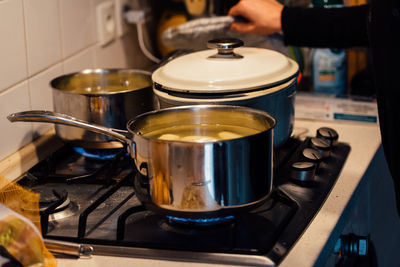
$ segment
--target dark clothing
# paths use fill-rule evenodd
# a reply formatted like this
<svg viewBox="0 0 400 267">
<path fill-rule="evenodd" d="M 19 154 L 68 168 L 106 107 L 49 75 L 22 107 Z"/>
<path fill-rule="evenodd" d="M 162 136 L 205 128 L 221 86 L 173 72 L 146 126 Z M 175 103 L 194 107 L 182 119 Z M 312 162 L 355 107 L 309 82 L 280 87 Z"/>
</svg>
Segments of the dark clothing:
<svg viewBox="0 0 400 267">
<path fill-rule="evenodd" d="M 372 64 L 376 86 L 378 107 L 383 148 L 395 184 L 397 203 L 397 208 L 400 215 L 400 115 L 400 82 L 399 84 L 400 62 L 400 1 L 396 0 L 377 0 L 372 2 L 368 26 L 370 49 L 372 57 Z"/>
<path fill-rule="evenodd" d="M 382 141 L 386 159 L 394 182 L 397 201 L 397 209 L 400 216 L 400 84 L 399 80 L 400 72 L 400 0 L 372 0 L 371 5 L 334 9 L 306 9 L 285 7 L 282 14 L 282 27 L 286 44 L 291 45 L 315 47 L 337 47 L 368 46 L 372 64 L 378 108 Z"/>
<path fill-rule="evenodd" d="M 367 21 L 368 6 L 364 5 L 363 6 L 339 8 L 292 8 L 284 7 L 282 14 L 282 28 L 286 44 L 294 44 L 298 46 L 319 47 L 341 48 L 359 46 L 368 46 Z"/>
</svg>

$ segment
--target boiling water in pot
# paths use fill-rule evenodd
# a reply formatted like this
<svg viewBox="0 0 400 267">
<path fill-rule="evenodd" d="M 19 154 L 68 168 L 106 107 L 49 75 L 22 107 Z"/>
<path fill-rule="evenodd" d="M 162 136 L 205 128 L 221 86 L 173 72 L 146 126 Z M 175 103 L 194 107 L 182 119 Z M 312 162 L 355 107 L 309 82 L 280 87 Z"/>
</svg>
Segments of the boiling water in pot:
<svg viewBox="0 0 400 267">
<path fill-rule="evenodd" d="M 143 135 L 147 136 L 162 140 L 177 141 L 205 142 L 221 140 L 225 140 L 234 139 L 255 134 L 259 133 L 259 130 L 255 130 L 251 128 L 233 125 L 211 124 L 197 124 L 195 125 L 182 125 L 169 127 L 149 132 Z"/>
</svg>

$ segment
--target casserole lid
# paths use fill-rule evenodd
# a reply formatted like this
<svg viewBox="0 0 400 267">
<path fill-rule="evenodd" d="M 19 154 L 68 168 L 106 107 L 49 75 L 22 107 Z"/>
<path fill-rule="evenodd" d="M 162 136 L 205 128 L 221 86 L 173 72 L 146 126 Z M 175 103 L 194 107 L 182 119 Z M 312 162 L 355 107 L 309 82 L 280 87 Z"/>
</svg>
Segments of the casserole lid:
<svg viewBox="0 0 400 267">
<path fill-rule="evenodd" d="M 178 57 L 166 63 L 153 72 L 152 79 L 157 89 L 163 89 L 177 92 L 206 94 L 219 93 L 231 93 L 264 89 L 281 84 L 296 76 L 298 73 L 299 68 L 297 63 L 291 59 L 280 53 L 269 49 L 249 47 L 242 47 L 243 41 L 236 39 L 216 39 L 208 42 L 208 47 L 218 49 L 210 49 L 192 53 Z"/>
</svg>

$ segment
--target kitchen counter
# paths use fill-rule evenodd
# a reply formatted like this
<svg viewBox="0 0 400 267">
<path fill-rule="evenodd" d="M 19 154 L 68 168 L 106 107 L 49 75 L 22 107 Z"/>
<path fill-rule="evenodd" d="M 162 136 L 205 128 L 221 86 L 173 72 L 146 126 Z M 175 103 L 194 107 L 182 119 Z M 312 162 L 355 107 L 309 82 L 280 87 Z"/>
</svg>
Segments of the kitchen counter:
<svg viewBox="0 0 400 267">
<path fill-rule="evenodd" d="M 349 143 L 351 148 L 348 158 L 337 181 L 328 198 L 310 225 L 279 266 L 324 266 L 327 259 L 344 227 L 344 223 L 350 215 L 350 211 L 357 201 L 356 192 L 365 179 L 368 167 L 373 159 L 377 159 L 377 155 L 382 159 L 382 155 L 378 155 L 377 152 L 381 144 L 378 124 L 368 123 L 306 120 L 297 118 L 293 135 L 301 137 L 315 136 L 316 130 L 321 127 L 331 127 L 339 133 L 339 141 Z M 59 266 L 105 266 L 116 265 L 139 266 L 172 266 L 176 267 L 189 265 L 189 263 L 146 259 L 103 256 L 94 255 L 91 259 L 59 259 Z M 16 171 L 6 167 L 14 161 L 24 162 L 24 158 L 19 152 L 9 157 L 13 160 L 7 159 L 0 162 L 0 174 L 14 180 Z M 190 266 L 216 266 L 215 264 L 191 263 Z M 30 164 L 34 164 L 34 160 L 29 160 Z M 33 145 L 30 149 L 34 149 L 36 155 L 36 150 Z M 29 155 L 25 150 L 24 155 Z M 24 167 L 18 169 L 23 171 Z"/>
<path fill-rule="evenodd" d="M 336 183 L 327 199 L 321 209 L 302 236 L 279 266 L 324 266 L 326 261 L 342 231 L 345 223 L 350 218 L 350 212 L 357 202 L 356 192 L 367 176 L 367 170 L 375 156 L 381 144 L 379 128 L 378 124 L 357 123 L 347 122 L 321 122 L 302 120 L 298 120 L 295 125 L 296 129 L 295 134 L 302 129 L 306 131 L 305 135 L 314 135 L 315 131 L 321 126 L 325 126 L 333 128 L 339 133 L 339 140 L 350 144 L 351 148 L 348 158 Z"/>
</svg>

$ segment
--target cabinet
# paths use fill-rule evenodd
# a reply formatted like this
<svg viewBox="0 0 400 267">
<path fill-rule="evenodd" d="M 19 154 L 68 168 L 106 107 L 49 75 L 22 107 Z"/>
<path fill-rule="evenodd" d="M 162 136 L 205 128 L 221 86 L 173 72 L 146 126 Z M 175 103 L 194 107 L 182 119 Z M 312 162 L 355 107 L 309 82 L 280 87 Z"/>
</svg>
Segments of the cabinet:
<svg viewBox="0 0 400 267">
<path fill-rule="evenodd" d="M 341 219 L 336 227 L 338 232 L 342 235 L 354 234 L 360 236 L 369 236 L 370 241 L 368 257 L 361 257 L 355 260 L 349 259 L 340 262 L 340 257 L 335 251 L 335 245 L 339 237 L 333 235 L 330 243 L 330 252 L 325 262 L 321 254 L 321 263 L 324 262 L 322 266 L 361 266 L 366 267 L 371 266 L 379 266 L 392 267 L 399 266 L 400 262 L 399 246 L 400 244 L 400 218 L 397 213 L 393 184 L 384 156 L 382 147 L 380 146 L 358 187 L 352 196 L 352 200 L 342 215 Z"/>
</svg>

